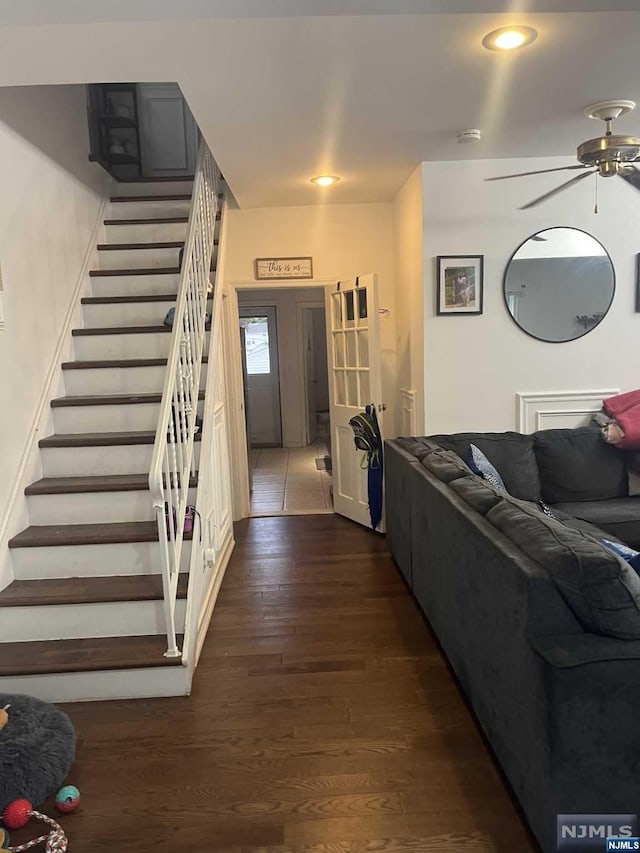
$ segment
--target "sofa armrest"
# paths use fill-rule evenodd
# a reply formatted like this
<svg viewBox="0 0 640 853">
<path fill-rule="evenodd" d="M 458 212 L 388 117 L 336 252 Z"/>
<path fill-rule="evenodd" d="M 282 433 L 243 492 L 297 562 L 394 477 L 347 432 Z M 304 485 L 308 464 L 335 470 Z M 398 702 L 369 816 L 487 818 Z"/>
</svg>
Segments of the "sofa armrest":
<svg viewBox="0 0 640 853">
<path fill-rule="evenodd" d="M 565 669 L 583 666 L 590 664 L 614 661 L 640 660 L 640 640 L 624 640 L 596 635 L 591 633 L 540 637 L 530 640 L 533 649 L 548 663 L 554 667 L 561 669 Z"/>
</svg>

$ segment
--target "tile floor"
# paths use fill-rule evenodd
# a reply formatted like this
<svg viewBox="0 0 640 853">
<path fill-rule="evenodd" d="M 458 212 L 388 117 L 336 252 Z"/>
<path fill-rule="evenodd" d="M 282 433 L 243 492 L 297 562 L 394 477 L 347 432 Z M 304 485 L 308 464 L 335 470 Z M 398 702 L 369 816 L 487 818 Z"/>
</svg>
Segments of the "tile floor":
<svg viewBox="0 0 640 853">
<path fill-rule="evenodd" d="M 250 459 L 252 474 L 251 516 L 292 515 L 312 513 L 333 513 L 331 493 L 332 478 L 328 472 L 318 470 L 315 460 L 329 454 L 326 440 L 320 439 L 311 445 L 303 448 L 256 448 L 251 450 Z"/>
</svg>

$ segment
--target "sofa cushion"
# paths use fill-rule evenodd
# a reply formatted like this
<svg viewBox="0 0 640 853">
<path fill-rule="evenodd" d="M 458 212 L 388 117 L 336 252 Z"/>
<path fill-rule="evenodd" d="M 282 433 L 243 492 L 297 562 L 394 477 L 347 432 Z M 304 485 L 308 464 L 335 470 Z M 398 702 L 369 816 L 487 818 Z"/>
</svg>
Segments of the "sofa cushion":
<svg viewBox="0 0 640 853">
<path fill-rule="evenodd" d="M 505 493 L 477 476 L 473 475 L 456 479 L 449 483 L 450 488 L 454 491 L 470 506 L 482 515 L 486 515 L 489 510 L 499 502 Z"/>
<path fill-rule="evenodd" d="M 569 502 L 605 500 L 628 495 L 628 480 L 624 455 L 620 451 L 603 441 L 598 426 L 570 429 L 558 429 L 539 431 L 533 435 L 535 456 L 537 460 L 541 484 L 542 499 L 549 504 Z"/>
<path fill-rule="evenodd" d="M 415 457 L 420 460 L 429 453 L 441 448 L 437 444 L 424 437 L 401 437 L 396 439 L 396 443 L 404 450 Z"/>
<path fill-rule="evenodd" d="M 474 432 L 449 435 L 436 435 L 428 437 L 441 446 L 456 453 L 465 459 L 471 443 L 477 446 L 500 473 L 508 493 L 520 499 L 535 501 L 540 499 L 540 480 L 534 450 L 533 436 L 513 432 L 495 433 L 484 433 Z"/>
<path fill-rule="evenodd" d="M 552 507 L 555 513 L 559 510 L 569 515 L 595 525 L 635 549 L 640 551 L 640 496 L 594 501 L 584 501 L 554 504 Z"/>
<path fill-rule="evenodd" d="M 590 522 L 577 518 L 554 506 L 553 512 L 553 516 L 560 521 L 566 526 L 572 529 L 581 531 L 591 536 L 599 541 L 606 538 L 618 541 L 614 535 L 607 531 L 603 530 Z"/>
<path fill-rule="evenodd" d="M 421 462 L 422 465 L 441 481 L 448 483 L 458 478 L 472 474 L 469 468 L 455 452 L 439 449 L 424 456 Z"/>
<path fill-rule="evenodd" d="M 586 631 L 624 639 L 640 639 L 640 578 L 626 562 L 589 536 L 580 531 L 568 528 L 559 521 L 545 516 L 537 507 L 506 497 L 488 512 L 487 519 L 530 558 L 551 575 L 559 591 Z"/>
</svg>

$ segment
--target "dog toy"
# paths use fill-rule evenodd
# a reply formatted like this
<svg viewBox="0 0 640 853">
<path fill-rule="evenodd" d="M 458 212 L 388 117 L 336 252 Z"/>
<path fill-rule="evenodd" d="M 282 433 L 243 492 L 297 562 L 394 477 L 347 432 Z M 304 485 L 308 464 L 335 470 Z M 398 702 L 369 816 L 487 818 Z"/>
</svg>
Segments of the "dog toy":
<svg viewBox="0 0 640 853">
<path fill-rule="evenodd" d="M 61 788 L 56 795 L 56 809 L 61 813 L 66 814 L 74 812 L 78 806 L 80 801 L 80 793 L 76 786 L 68 785 Z"/>
<path fill-rule="evenodd" d="M 41 844 L 45 843 L 45 853 L 66 853 L 68 846 L 68 840 L 62 828 L 57 822 L 45 815 L 33 809 L 32 804 L 26 799 L 12 801 L 5 809 L 2 815 L 3 822 L 10 829 L 18 829 L 26 825 L 32 817 L 42 821 L 52 828 L 50 832 L 24 844 L 8 848 L 12 853 L 21 853 Z"/>
<path fill-rule="evenodd" d="M 8 710 L 11 706 L 7 703 L 0 711 L 0 730 L 2 730 L 7 724 L 9 720 Z"/>
</svg>

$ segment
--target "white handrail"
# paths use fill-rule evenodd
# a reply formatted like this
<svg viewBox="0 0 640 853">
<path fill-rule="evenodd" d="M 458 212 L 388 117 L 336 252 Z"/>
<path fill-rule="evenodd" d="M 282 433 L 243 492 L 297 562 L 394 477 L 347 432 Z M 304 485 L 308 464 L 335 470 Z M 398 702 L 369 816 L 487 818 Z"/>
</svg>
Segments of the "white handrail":
<svg viewBox="0 0 640 853">
<path fill-rule="evenodd" d="M 194 443 L 202 361 L 206 335 L 206 311 L 210 288 L 210 269 L 218 207 L 218 170 L 206 142 L 201 140 L 175 310 L 171 342 L 149 476 L 149 485 L 158 527 L 167 639 L 166 657 L 177 657 L 181 655 L 176 636 L 176 602 L 184 533 L 184 524 L 190 484 L 194 468 Z"/>
</svg>

